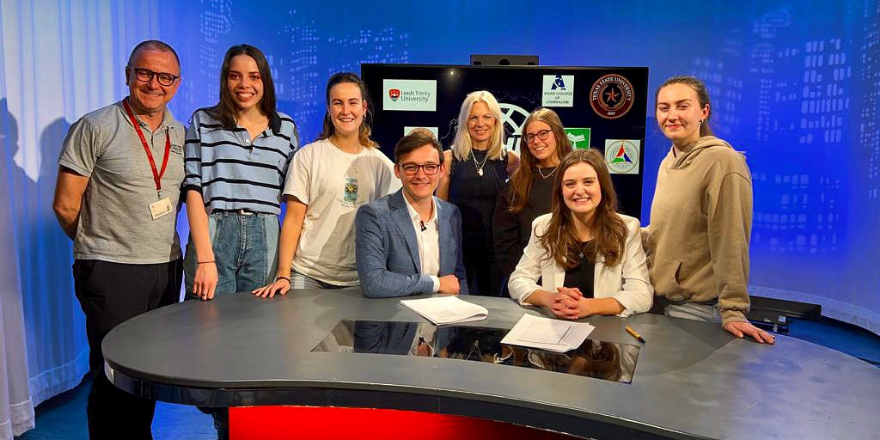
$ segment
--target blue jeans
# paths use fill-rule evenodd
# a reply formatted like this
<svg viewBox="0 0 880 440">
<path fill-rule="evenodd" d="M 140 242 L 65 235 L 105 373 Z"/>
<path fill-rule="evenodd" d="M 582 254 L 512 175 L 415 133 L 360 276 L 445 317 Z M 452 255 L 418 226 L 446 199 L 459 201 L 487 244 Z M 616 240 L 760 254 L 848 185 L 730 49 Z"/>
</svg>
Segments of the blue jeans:
<svg viewBox="0 0 880 440">
<path fill-rule="evenodd" d="M 279 226 L 278 217 L 272 214 L 254 213 L 244 213 L 237 211 L 214 211 L 208 217 L 208 226 L 218 274 L 218 281 L 215 291 L 215 296 L 245 291 L 249 292 L 265 285 L 274 278 L 277 266 L 277 246 L 279 235 Z M 186 300 L 198 299 L 193 292 L 193 285 L 197 266 L 195 246 L 190 237 L 184 261 Z M 198 407 L 201 411 L 212 416 L 219 440 L 228 438 L 228 408 Z"/>
<path fill-rule="evenodd" d="M 279 223 L 277 215 L 260 213 L 242 213 L 238 211 L 214 211 L 208 217 L 208 226 L 218 274 L 218 281 L 214 295 L 222 295 L 245 291 L 249 292 L 265 285 L 274 278 L 277 266 L 277 246 L 279 234 Z M 193 292 L 193 286 L 197 265 L 195 247 L 192 239 L 190 239 L 184 261 L 186 299 L 197 299 Z"/>
</svg>

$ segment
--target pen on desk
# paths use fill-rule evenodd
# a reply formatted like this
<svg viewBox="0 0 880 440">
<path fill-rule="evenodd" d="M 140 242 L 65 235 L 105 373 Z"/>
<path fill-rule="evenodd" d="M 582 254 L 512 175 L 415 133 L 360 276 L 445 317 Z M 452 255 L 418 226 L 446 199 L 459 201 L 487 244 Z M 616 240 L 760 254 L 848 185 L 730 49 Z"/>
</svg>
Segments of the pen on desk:
<svg viewBox="0 0 880 440">
<path fill-rule="evenodd" d="M 625 328 L 627 332 L 641 342 L 644 343 L 646 342 L 644 338 L 638 333 L 628 326 L 625 327 Z"/>
</svg>

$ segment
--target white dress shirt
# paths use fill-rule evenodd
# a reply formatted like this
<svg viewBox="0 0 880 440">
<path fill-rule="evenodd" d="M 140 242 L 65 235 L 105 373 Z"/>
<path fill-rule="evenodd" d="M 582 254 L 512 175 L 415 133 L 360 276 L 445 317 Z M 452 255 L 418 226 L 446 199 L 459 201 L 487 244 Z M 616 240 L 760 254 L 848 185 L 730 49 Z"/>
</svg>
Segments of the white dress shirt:
<svg viewBox="0 0 880 440">
<path fill-rule="evenodd" d="M 432 214 L 428 222 L 423 222 L 420 216 L 404 194 L 404 199 L 411 218 L 417 239 L 422 274 L 429 275 L 433 283 L 433 292 L 438 292 L 440 284 L 438 276 L 440 268 L 438 219 L 436 205 L 432 195 L 431 201 L 432 205 Z"/>
</svg>

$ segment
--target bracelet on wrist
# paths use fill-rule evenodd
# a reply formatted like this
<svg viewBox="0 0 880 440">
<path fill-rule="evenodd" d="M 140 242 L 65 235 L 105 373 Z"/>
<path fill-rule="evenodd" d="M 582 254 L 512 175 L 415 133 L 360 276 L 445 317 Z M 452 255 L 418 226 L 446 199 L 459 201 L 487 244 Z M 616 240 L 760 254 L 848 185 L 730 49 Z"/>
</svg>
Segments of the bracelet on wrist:
<svg viewBox="0 0 880 440">
<path fill-rule="evenodd" d="M 215 260 L 208 260 L 206 261 L 198 261 L 197 263 L 198 265 L 210 263 L 215 263 Z"/>
<path fill-rule="evenodd" d="M 290 286 L 291 284 L 292 286 L 291 280 L 289 277 L 281 276 L 277 276 L 276 278 L 276 282 L 278 280 L 286 280 Z"/>
</svg>

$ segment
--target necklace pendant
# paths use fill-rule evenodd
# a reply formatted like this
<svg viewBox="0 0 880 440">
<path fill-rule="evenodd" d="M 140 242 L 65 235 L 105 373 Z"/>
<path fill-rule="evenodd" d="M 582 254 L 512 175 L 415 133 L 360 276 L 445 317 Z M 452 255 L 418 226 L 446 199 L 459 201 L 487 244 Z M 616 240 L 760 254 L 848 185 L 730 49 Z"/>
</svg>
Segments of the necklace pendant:
<svg viewBox="0 0 880 440">
<path fill-rule="evenodd" d="M 483 170 L 482 168 L 478 168 L 477 171 L 478 176 L 481 177 L 483 176 Z"/>
<path fill-rule="evenodd" d="M 579 255 L 579 258 L 582 259 L 584 258 L 584 255 L 582 251 Z"/>
</svg>

